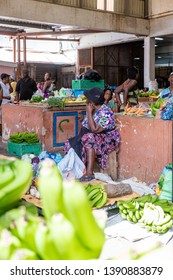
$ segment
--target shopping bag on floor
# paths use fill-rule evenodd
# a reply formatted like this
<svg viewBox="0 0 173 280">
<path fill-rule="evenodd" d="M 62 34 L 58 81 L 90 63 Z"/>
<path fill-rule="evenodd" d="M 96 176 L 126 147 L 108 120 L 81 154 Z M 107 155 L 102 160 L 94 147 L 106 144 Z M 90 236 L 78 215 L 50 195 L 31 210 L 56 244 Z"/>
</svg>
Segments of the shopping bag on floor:
<svg viewBox="0 0 173 280">
<path fill-rule="evenodd" d="M 159 199 L 166 199 L 170 202 L 172 202 L 172 191 L 173 193 L 172 186 L 172 164 L 167 164 L 169 165 L 165 166 L 160 176 L 158 183 L 156 187 L 156 194 L 159 195 Z"/>
<path fill-rule="evenodd" d="M 85 166 L 83 162 L 81 160 L 76 153 L 73 148 L 70 148 L 70 149 L 68 152 L 58 164 L 57 166 L 61 173 L 64 179 L 70 180 L 76 178 L 77 179 L 81 177 L 82 177 L 85 172 Z"/>
</svg>

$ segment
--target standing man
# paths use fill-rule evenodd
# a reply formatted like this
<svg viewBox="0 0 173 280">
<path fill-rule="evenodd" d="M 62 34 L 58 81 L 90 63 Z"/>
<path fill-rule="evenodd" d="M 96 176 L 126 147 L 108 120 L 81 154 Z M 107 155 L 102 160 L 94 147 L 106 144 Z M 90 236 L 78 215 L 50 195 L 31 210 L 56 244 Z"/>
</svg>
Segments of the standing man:
<svg viewBox="0 0 173 280">
<path fill-rule="evenodd" d="M 0 136 L 2 132 L 2 119 L 1 104 L 5 104 L 10 102 L 11 100 L 11 94 L 10 94 L 12 91 L 13 90 L 11 86 L 10 87 L 9 78 L 11 76 L 5 73 L 3 73 L 1 74 L 0 91 Z"/>
<path fill-rule="evenodd" d="M 33 94 L 37 91 L 37 87 L 36 83 L 33 79 L 29 77 L 29 73 L 27 69 L 25 69 L 22 71 L 23 77 L 17 82 L 16 89 L 16 97 L 17 101 L 22 100 L 30 100 Z"/>
</svg>

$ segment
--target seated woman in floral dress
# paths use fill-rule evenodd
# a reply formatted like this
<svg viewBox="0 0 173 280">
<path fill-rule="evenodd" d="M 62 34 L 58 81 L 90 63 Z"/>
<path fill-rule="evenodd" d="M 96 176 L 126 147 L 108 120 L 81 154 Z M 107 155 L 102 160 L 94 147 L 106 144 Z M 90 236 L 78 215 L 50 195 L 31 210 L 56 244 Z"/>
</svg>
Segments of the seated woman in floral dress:
<svg viewBox="0 0 173 280">
<path fill-rule="evenodd" d="M 86 174 L 79 180 L 84 181 L 89 181 L 94 179 L 94 169 L 95 161 L 96 159 L 98 164 L 101 169 L 106 169 L 106 165 L 109 153 L 113 151 L 118 151 L 120 142 L 120 136 L 115 127 L 114 113 L 112 111 L 105 103 L 104 95 L 104 91 L 96 87 L 90 90 L 86 90 L 84 93 L 87 99 L 86 104 L 86 117 L 82 123 L 82 128 L 78 136 L 71 138 L 67 140 L 64 147 L 64 151 L 67 153 L 72 146 L 76 152 L 86 166 Z"/>
</svg>

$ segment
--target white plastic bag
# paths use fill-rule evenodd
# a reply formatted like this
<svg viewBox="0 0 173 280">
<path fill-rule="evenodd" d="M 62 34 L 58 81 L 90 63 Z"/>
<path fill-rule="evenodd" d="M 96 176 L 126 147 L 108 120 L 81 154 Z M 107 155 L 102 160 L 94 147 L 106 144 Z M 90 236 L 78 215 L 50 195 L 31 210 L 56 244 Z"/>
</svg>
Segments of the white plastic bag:
<svg viewBox="0 0 173 280">
<path fill-rule="evenodd" d="M 70 149 L 66 155 L 64 157 L 58 164 L 57 166 L 61 173 L 64 179 L 70 180 L 73 179 L 82 177 L 85 172 L 85 166 L 83 162 L 81 160 L 76 153 L 73 148 L 70 148 Z"/>
</svg>

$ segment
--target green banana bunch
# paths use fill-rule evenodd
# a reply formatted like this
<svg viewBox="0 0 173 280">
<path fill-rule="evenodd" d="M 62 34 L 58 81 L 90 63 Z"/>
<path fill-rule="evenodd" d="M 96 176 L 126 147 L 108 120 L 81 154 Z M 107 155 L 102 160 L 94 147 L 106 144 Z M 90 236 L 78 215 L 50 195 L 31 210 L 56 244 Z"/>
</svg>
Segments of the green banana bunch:
<svg viewBox="0 0 173 280">
<path fill-rule="evenodd" d="M 38 181 L 38 189 L 40 193 L 43 208 L 43 212 L 46 219 L 49 220 L 52 216 L 53 214 L 58 213 L 63 211 L 63 193 L 62 195 L 63 189 L 63 180 L 61 175 L 54 161 L 50 159 L 45 159 L 42 163 L 40 170 L 40 173 Z"/>
<path fill-rule="evenodd" d="M 12 142 L 17 143 L 21 143 L 25 140 L 23 140 L 23 136 L 21 132 L 16 132 L 18 133 L 15 133 L 11 135 L 10 134 L 10 139 L 8 139 Z"/>
<path fill-rule="evenodd" d="M 94 185 L 88 184 L 85 188 L 90 204 L 93 207 L 99 208 L 103 207 L 106 204 L 107 200 L 107 194 L 103 185 Z"/>
<path fill-rule="evenodd" d="M 50 230 L 45 222 L 41 222 L 38 227 L 36 232 L 35 233 L 35 237 L 36 251 L 40 259 L 45 260 L 60 260 L 61 258 L 59 251 L 55 246 L 54 240 L 52 238 Z M 68 234 L 67 232 L 66 235 Z"/>
<path fill-rule="evenodd" d="M 119 212 L 124 220 L 125 219 L 126 219 L 131 222 L 137 223 L 140 218 L 142 217 L 143 213 L 143 209 L 140 205 L 140 201 L 138 204 L 138 202 L 133 200 L 123 201 L 121 201 L 121 200 L 117 202 L 117 204 L 119 208 Z"/>
<path fill-rule="evenodd" d="M 10 136 L 10 141 L 16 143 L 20 143 L 24 142 L 31 143 L 35 143 L 39 142 L 38 136 L 37 136 L 36 132 L 29 132 L 25 131 L 23 132 L 18 132 L 11 135 Z"/>
<path fill-rule="evenodd" d="M 64 214 L 69 220 L 73 225 L 75 227 L 76 233 L 80 241 L 84 246 L 90 250 L 95 250 L 97 258 L 100 254 L 105 240 L 105 236 L 104 232 L 98 225 L 92 213 L 92 209 L 89 203 L 87 195 L 85 190 L 82 184 L 78 182 L 72 181 L 68 181 L 63 183 L 63 199 L 65 210 Z"/>
<path fill-rule="evenodd" d="M 22 245 L 20 241 L 17 237 L 13 236 L 9 230 L 5 229 L 3 229 L 0 234 L 0 260 L 8 260 L 10 259 L 12 254 L 13 254 L 15 250 L 22 247 Z"/>
<path fill-rule="evenodd" d="M 63 260 L 81 260 L 94 259 L 98 257 L 97 252 L 97 251 L 88 248 L 84 246 L 78 238 L 76 231 L 72 223 L 62 214 L 54 214 L 48 224 L 49 230 L 50 228 L 50 233 L 54 242 L 56 250 L 59 251 L 60 257 Z"/>
<path fill-rule="evenodd" d="M 24 195 L 29 188 L 32 181 L 32 167 L 29 163 L 19 159 L 15 159 L 13 158 L 9 161 L 11 162 L 4 160 L 6 159 L 1 159 L 0 164 L 0 178 L 3 177 L 3 184 L 1 180 L 0 197 L 0 214 L 4 213 L 15 205 L 21 199 L 22 195 Z M 10 180 L 8 176 L 9 172 L 9 167 L 14 176 L 9 177 L 11 178 Z"/>
<path fill-rule="evenodd" d="M 20 214 L 16 220 L 13 220 L 9 227 L 9 228 L 13 235 L 15 235 L 24 245 L 24 247 L 28 248 L 36 252 L 35 235 L 35 234 L 42 219 L 40 217 L 32 215 L 27 215 L 25 208 L 21 209 L 22 214 Z"/>
<path fill-rule="evenodd" d="M 33 251 L 27 248 L 18 248 L 20 249 L 16 249 L 13 253 L 14 254 L 11 254 L 10 260 L 39 260 L 39 259 L 36 253 Z"/>
</svg>

